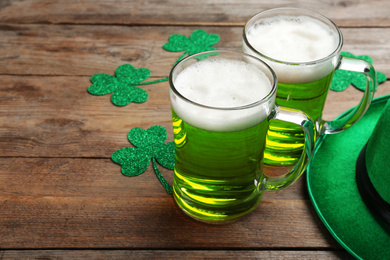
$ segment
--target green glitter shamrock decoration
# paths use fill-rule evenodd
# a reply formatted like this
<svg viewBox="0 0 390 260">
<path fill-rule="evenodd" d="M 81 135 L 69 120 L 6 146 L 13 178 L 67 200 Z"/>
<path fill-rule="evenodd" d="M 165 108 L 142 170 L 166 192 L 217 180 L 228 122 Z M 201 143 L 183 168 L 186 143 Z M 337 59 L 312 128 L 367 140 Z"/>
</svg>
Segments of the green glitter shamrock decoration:
<svg viewBox="0 0 390 260">
<path fill-rule="evenodd" d="M 136 147 L 129 147 L 123 148 L 114 152 L 111 157 L 114 162 L 120 164 L 122 167 L 122 173 L 127 176 L 136 176 L 142 174 L 148 167 L 151 159 L 152 161 L 153 167 L 158 178 L 166 190 L 168 194 L 172 194 L 172 188 L 158 169 L 156 161 L 164 167 L 171 170 L 174 168 L 175 160 L 174 142 L 164 143 L 167 137 L 167 133 L 165 128 L 159 125 L 155 125 L 146 130 L 139 128 L 134 128 L 128 132 L 128 140 Z"/>
<path fill-rule="evenodd" d="M 143 89 L 136 86 L 142 85 L 151 84 L 167 81 L 168 77 L 153 81 L 145 82 L 141 82 L 149 78 L 150 74 L 150 70 L 146 68 L 135 69 L 131 64 L 125 64 L 118 67 L 115 71 L 115 76 L 107 74 L 96 74 L 91 77 L 91 81 L 93 84 L 88 89 L 88 93 L 95 95 L 104 95 L 112 93 L 111 100 L 114 105 L 121 106 L 125 106 L 132 102 L 139 103 L 145 102 L 148 98 L 148 93 Z M 179 51 L 185 51 L 175 63 L 176 65 L 186 54 L 191 55 L 200 52 L 217 49 L 211 46 L 218 42 L 220 38 L 218 34 L 208 34 L 202 30 L 196 30 L 188 37 L 178 34 L 174 34 L 169 37 L 169 43 L 164 44 L 163 48 L 168 51 L 176 52 Z"/>
<path fill-rule="evenodd" d="M 211 46 L 219 42 L 220 38 L 219 34 L 209 34 L 203 30 L 195 30 L 189 37 L 179 34 L 174 34 L 169 37 L 169 42 L 163 45 L 163 48 L 168 51 L 175 52 L 185 51 L 177 61 L 176 63 L 180 61 L 185 55 L 192 55 L 200 52 L 207 51 L 215 50 L 217 49 Z"/>
<path fill-rule="evenodd" d="M 147 83 L 140 83 L 150 77 L 150 73 L 149 69 L 143 68 L 136 69 L 131 64 L 125 64 L 118 67 L 115 71 L 115 76 L 107 74 L 96 74 L 91 77 L 91 81 L 93 84 L 88 89 L 88 93 L 95 95 L 105 95 L 113 92 L 111 99 L 112 103 L 118 106 L 124 106 L 132 102 L 141 103 L 146 101 L 148 97 L 147 91 L 135 86 L 145 84 Z M 147 82 L 150 84 L 155 82 Z"/>
<path fill-rule="evenodd" d="M 358 89 L 364 91 L 367 83 L 366 76 L 361 73 L 357 72 L 342 70 L 336 70 L 334 74 L 332 83 L 330 89 L 334 91 L 342 91 L 349 87 L 350 83 Z M 348 52 L 341 52 L 342 55 L 346 57 L 365 60 L 371 64 L 373 63 L 373 59 L 369 56 L 365 55 L 356 56 Z M 387 80 L 387 76 L 381 72 L 376 72 L 377 76 L 377 82 L 378 84 Z"/>
</svg>

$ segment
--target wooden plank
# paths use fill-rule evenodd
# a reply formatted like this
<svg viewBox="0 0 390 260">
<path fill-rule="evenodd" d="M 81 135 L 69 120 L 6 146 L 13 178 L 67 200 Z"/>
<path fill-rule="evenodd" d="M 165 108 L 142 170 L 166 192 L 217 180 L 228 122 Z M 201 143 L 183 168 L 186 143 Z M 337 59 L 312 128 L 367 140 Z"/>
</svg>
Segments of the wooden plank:
<svg viewBox="0 0 390 260">
<path fill-rule="evenodd" d="M 143 87 L 149 94 L 149 100 L 141 104 L 133 103 L 123 107 L 117 107 L 110 102 L 110 95 L 96 96 L 87 93 L 87 89 L 90 84 L 89 77 L 16 77 L 2 76 L 0 80 L 0 156 L 55 157 L 101 157 L 108 158 L 117 150 L 131 145 L 127 138 L 128 132 L 135 127 L 146 129 L 155 125 L 162 125 L 168 132 L 167 142 L 173 140 L 171 121 L 171 114 L 169 102 L 168 83 L 165 82 L 153 85 L 147 85 Z"/>
<path fill-rule="evenodd" d="M 32 248 L 149 248 L 194 248 L 222 249 L 228 247 L 233 249 L 282 247 L 287 248 L 339 248 L 319 219 L 310 203 L 306 189 L 305 181 L 303 177 L 287 190 L 276 192 L 268 192 L 264 194 L 262 204 L 251 214 L 239 221 L 226 225 L 217 226 L 205 224 L 195 221 L 184 215 L 176 206 L 171 195 L 167 194 L 156 177 L 151 166 L 142 175 L 135 177 L 125 177 L 120 172 L 120 166 L 115 164 L 108 159 L 36 158 L 0 158 L 0 223 L 1 229 L 0 244 L 3 249 Z M 173 172 L 159 167 L 162 173 L 171 184 Z"/>
<path fill-rule="evenodd" d="M 87 89 L 90 84 L 89 77 L 76 77 L 0 76 L 0 156 L 45 157 L 87 157 L 110 158 L 114 151 L 131 145 L 127 138 L 128 132 L 135 127 L 146 129 L 155 125 L 162 125 L 167 131 L 167 142 L 173 141 L 171 122 L 171 114 L 169 102 L 168 83 L 164 82 L 156 84 L 142 86 L 149 94 L 149 98 L 145 103 L 139 104 L 133 103 L 123 107 L 117 107 L 110 102 L 110 95 L 96 96 L 87 93 Z M 342 92 L 336 92 L 330 91 L 325 112 L 325 119 L 332 119 L 349 108 L 358 104 L 363 93 L 351 87 Z M 390 94 L 390 81 L 379 86 L 376 96 Z"/>
<path fill-rule="evenodd" d="M 319 221 L 308 201 L 296 200 L 280 200 L 264 199 L 261 205 L 251 214 L 239 221 L 226 225 L 210 225 L 195 221 L 184 215 L 176 206 L 171 196 L 166 195 L 159 197 L 129 197 L 125 196 L 117 197 L 9 196 L 0 196 L 0 218 L 1 232 L 0 243 L 3 249 L 34 248 L 40 249 L 47 248 L 119 248 L 156 249 L 162 248 L 171 249 L 183 248 L 188 249 L 243 249 L 258 248 L 262 249 L 287 248 L 339 249 L 341 248 Z"/>
<path fill-rule="evenodd" d="M 5 23 L 56 23 L 79 24 L 119 24 L 136 25 L 140 24 L 153 25 L 197 25 L 242 26 L 254 14 L 263 10 L 272 8 L 290 6 L 310 9 L 329 17 L 341 26 L 356 27 L 369 26 L 383 27 L 390 25 L 390 19 L 388 15 L 390 8 L 390 2 L 378 0 L 364 1 L 355 1 L 333 0 L 320 1 L 310 0 L 284 1 L 280 0 L 269 2 L 265 1 L 249 0 L 244 2 L 231 0 L 222 2 L 215 0 L 206 0 L 192 1 L 170 0 L 165 1 L 147 0 L 141 1 L 115 0 L 105 1 L 101 3 L 93 0 L 78 1 L 74 0 L 66 1 L 36 0 L 29 0 L 25 1 L 2 1 L 0 5 L 0 22 Z"/>
<path fill-rule="evenodd" d="M 346 260 L 355 259 L 345 251 L 324 251 L 320 250 L 312 251 L 305 251 L 301 250 L 297 251 L 288 251 L 282 250 L 278 251 L 256 250 L 178 250 L 0 250 L 0 255 L 5 259 L 23 259 L 27 258 L 42 259 L 61 259 L 63 258 L 76 260 L 93 259 L 115 259 L 119 260 L 124 259 L 311 259 L 324 260 L 341 259 Z"/>
<path fill-rule="evenodd" d="M 169 36 L 173 34 L 181 34 L 188 37 L 195 29 L 203 29 L 208 33 L 220 34 L 220 41 L 214 46 L 219 49 L 241 50 L 242 28 L 206 27 L 144 27 L 104 26 L 46 25 L 0 25 L 0 74 L 15 75 L 70 75 L 91 76 L 97 73 L 103 73 L 114 74 L 115 69 L 122 64 L 131 64 L 137 68 L 149 68 L 152 77 L 162 78 L 167 77 L 173 65 L 183 52 L 170 52 L 163 49 L 163 45 L 168 42 Z M 368 55 L 373 57 L 375 67 L 390 76 L 390 28 L 346 28 L 342 30 L 344 37 L 344 45 L 343 50 L 351 52 L 357 55 Z"/>
<path fill-rule="evenodd" d="M 279 192 L 265 193 L 260 207 L 242 220 L 227 225 L 215 226 L 193 221 L 181 212 L 159 182 L 151 166 L 141 176 L 129 178 L 122 175 L 119 166 L 109 159 L 114 150 L 130 146 L 127 136 L 128 131 L 135 127 L 147 128 L 158 123 L 168 130 L 168 141 L 172 141 L 172 134 L 167 82 L 143 86 L 150 95 L 147 103 L 118 107 L 110 104 L 110 95 L 98 97 L 86 93 L 90 76 L 96 73 L 113 74 L 116 67 L 126 63 L 151 69 L 151 81 L 166 77 L 174 63 L 181 54 L 168 52 L 161 48 L 171 34 L 177 33 L 189 36 L 196 28 L 221 35 L 221 41 L 215 46 L 219 49 L 241 50 L 242 27 L 247 19 L 255 13 L 264 9 L 287 5 L 309 8 L 324 14 L 341 26 L 345 39 L 344 50 L 373 56 L 376 69 L 390 75 L 390 33 L 390 1 L 350 1 L 340 0 L 310 1 L 304 0 L 263 2 L 248 0 L 246 4 L 236 1 L 205 0 L 186 2 L 179 0 L 108 0 L 103 3 L 93 0 L 52 1 L 48 0 L 26 0 L 22 1 L 2 0 L 0 4 L 0 166 L 0 259 L 42 258 L 51 259 L 64 257 L 76 259 L 95 258 L 137 259 L 164 258 L 197 258 L 334 259 L 351 258 L 330 235 L 313 209 L 308 196 L 304 176 L 290 188 Z M 333 117 L 357 103 L 361 93 L 352 87 L 343 92 L 330 92 L 326 116 Z M 390 93 L 390 80 L 380 86 L 377 96 Z M 159 167 L 168 182 L 172 184 L 173 172 Z"/>
</svg>

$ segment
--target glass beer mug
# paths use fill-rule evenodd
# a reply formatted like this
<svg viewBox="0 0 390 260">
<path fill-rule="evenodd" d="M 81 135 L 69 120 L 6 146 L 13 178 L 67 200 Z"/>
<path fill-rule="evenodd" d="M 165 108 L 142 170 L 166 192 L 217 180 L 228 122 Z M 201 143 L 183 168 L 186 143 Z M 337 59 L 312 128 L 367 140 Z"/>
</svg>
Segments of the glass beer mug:
<svg viewBox="0 0 390 260">
<path fill-rule="evenodd" d="M 175 149 L 175 163 L 173 188 L 175 201 L 184 212 L 195 219 L 210 223 L 225 223 L 239 218 L 252 211 L 259 204 L 264 190 L 283 189 L 292 184 L 303 172 L 311 156 L 314 145 L 314 123 L 303 113 L 297 110 L 279 107 L 275 102 L 277 79 L 272 69 L 258 58 L 243 53 L 227 51 L 211 51 L 193 55 L 181 61 L 172 69 L 169 79 Z M 264 147 L 269 124 L 272 119 L 290 122 L 303 130 L 305 142 L 304 150 L 296 167 L 281 178 L 273 178 L 267 175 L 263 167 Z"/>
<path fill-rule="evenodd" d="M 376 87 L 376 74 L 374 68 L 366 61 L 344 57 L 340 54 L 343 43 L 342 33 L 332 21 L 321 15 L 311 11 L 297 8 L 278 8 L 264 11 L 255 15 L 246 23 L 243 33 L 243 51 L 260 58 L 274 70 L 278 78 L 278 87 L 276 97 L 276 101 L 278 105 L 299 109 L 307 113 L 315 122 L 317 137 L 323 134 L 331 134 L 340 132 L 350 127 L 362 117 L 370 104 Z M 322 120 L 324 105 L 334 72 L 337 69 L 354 71 L 363 73 L 367 78 L 367 86 L 359 105 L 347 115 L 336 121 L 326 121 Z M 289 123 L 275 120 L 270 123 L 264 160 L 267 165 L 294 165 L 300 157 L 304 141 L 302 130 Z"/>
</svg>

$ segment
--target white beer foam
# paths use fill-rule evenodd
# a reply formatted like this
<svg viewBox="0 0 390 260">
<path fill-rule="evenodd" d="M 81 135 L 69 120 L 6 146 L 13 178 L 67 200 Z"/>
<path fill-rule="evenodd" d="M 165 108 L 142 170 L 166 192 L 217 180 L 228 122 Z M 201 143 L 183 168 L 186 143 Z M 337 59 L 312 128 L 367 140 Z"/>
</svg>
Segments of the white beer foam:
<svg viewBox="0 0 390 260">
<path fill-rule="evenodd" d="M 329 56 L 337 49 L 339 41 L 338 32 L 332 29 L 322 22 L 307 16 L 289 16 L 281 15 L 260 20 L 247 30 L 247 39 L 254 49 L 266 56 L 276 60 L 292 63 L 304 63 L 316 61 Z M 337 57 L 334 59 L 330 59 L 324 62 L 308 65 L 301 64 L 297 65 L 288 65 L 271 61 L 266 61 L 275 71 L 280 82 L 287 83 L 304 83 L 314 81 L 322 78 L 332 72 L 337 62 Z M 244 51 L 253 54 L 249 49 L 244 47 Z"/>
<path fill-rule="evenodd" d="M 270 81 L 261 69 L 252 64 L 241 61 L 218 58 L 210 58 L 193 64 L 182 71 L 173 82 L 178 92 L 188 99 L 198 104 L 216 108 L 234 108 L 249 105 L 262 99 L 270 93 L 272 87 Z M 258 106 L 239 110 L 231 109 L 212 109 L 196 105 L 177 97 L 172 99 L 172 106 L 174 110 L 183 120 L 192 125 L 204 129 L 214 131 L 235 131 L 248 128 L 262 121 L 269 115 L 270 111 L 269 104 L 266 102 Z"/>
</svg>

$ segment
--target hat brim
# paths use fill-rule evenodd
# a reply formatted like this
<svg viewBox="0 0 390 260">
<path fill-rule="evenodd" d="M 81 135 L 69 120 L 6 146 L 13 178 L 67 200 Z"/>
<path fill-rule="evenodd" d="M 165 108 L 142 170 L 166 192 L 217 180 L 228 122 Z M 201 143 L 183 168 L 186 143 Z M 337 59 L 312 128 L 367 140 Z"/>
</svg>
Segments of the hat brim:
<svg viewBox="0 0 390 260">
<path fill-rule="evenodd" d="M 309 195 L 316 211 L 322 221 L 333 236 L 345 249 L 358 259 L 388 259 L 390 255 L 390 232 L 379 222 L 375 218 L 366 206 L 362 200 L 356 184 L 355 173 L 356 162 L 359 154 L 371 135 L 384 107 L 389 99 L 390 95 L 386 95 L 374 99 L 366 113 L 354 126 L 340 133 L 322 136 L 317 143 L 313 158 L 307 169 L 307 182 Z M 339 116 L 341 117 L 349 111 Z"/>
</svg>

